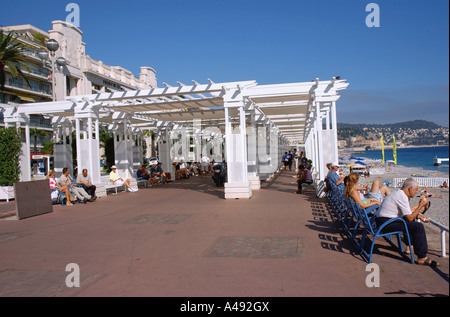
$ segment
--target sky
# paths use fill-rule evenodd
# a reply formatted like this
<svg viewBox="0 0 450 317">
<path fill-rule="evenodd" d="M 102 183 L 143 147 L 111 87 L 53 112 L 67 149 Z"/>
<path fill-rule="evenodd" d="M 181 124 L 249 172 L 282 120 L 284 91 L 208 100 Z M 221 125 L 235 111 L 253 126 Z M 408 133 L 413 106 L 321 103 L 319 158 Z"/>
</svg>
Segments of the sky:
<svg viewBox="0 0 450 317">
<path fill-rule="evenodd" d="M 86 54 L 109 65 L 125 67 L 138 76 L 142 65 L 156 69 L 159 88 L 165 83 L 176 86 L 177 81 L 190 85 L 193 80 L 205 84 L 209 78 L 216 82 L 255 80 L 259 85 L 310 81 L 315 79 L 326 80 L 338 76 L 348 81 L 350 87 L 343 91 L 337 105 L 338 122 L 387 124 L 412 120 L 429 120 L 445 127 L 449 127 L 449 0 L 340 0 L 166 0 L 90 1 L 74 1 L 80 8 L 80 27 L 86 47 Z M 52 29 L 51 20 L 66 20 L 72 11 L 65 11 L 70 1 L 35 1 L 21 0 L 19 6 L 17 1 L 2 1 L 0 8 L 0 26 L 30 24 L 45 31 Z M 365 20 L 376 13 L 366 7 L 373 2 L 379 7 L 379 27 L 368 27 Z"/>
</svg>

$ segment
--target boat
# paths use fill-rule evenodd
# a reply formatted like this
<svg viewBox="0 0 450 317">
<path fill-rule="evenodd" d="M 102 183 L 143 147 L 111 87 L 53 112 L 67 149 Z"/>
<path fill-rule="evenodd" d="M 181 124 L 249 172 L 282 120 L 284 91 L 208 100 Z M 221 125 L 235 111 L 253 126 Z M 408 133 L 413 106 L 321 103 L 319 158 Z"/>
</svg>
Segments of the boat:
<svg viewBox="0 0 450 317">
<path fill-rule="evenodd" d="M 433 160 L 435 166 L 438 166 L 442 164 L 442 162 L 449 162 L 449 158 L 439 158 L 436 156 Z"/>
</svg>

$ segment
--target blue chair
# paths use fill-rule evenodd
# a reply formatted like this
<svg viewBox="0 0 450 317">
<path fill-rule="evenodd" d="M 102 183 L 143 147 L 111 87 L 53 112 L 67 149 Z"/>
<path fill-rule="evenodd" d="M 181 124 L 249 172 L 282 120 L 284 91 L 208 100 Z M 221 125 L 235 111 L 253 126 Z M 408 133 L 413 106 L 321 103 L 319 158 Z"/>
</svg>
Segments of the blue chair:
<svg viewBox="0 0 450 317">
<path fill-rule="evenodd" d="M 359 245 L 359 248 L 362 256 L 368 263 L 372 263 L 372 258 L 374 246 L 377 238 L 382 237 L 386 238 L 392 244 L 392 236 L 396 236 L 397 238 L 400 254 L 404 256 L 401 235 L 404 235 L 408 246 L 411 252 L 411 263 L 414 263 L 414 258 L 411 246 L 411 242 L 407 226 L 405 220 L 399 217 L 391 219 L 378 227 L 376 223 L 376 217 L 375 212 L 379 206 L 363 209 L 351 198 L 349 198 L 349 207 L 350 205 L 358 221 L 353 231 L 355 234 L 357 227 L 362 226 L 363 230 Z M 403 223 L 404 227 L 404 231 L 383 232 L 383 230 L 386 226 L 395 221 L 399 221 Z M 365 246 L 365 241 L 368 236 L 372 236 L 372 242 L 369 251 L 366 251 Z"/>
</svg>

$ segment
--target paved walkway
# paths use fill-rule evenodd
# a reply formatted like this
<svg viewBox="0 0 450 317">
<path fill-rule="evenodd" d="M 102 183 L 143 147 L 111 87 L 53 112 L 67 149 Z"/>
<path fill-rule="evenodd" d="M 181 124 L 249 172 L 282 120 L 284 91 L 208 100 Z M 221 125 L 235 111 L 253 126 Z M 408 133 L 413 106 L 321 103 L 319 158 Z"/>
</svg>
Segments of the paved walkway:
<svg viewBox="0 0 450 317">
<path fill-rule="evenodd" d="M 162 297 L 290 297 L 317 296 L 449 296 L 449 258 L 440 258 L 437 250 L 431 250 L 430 255 L 443 265 L 436 269 L 410 264 L 381 239 L 373 260 L 380 267 L 380 287 L 366 287 L 366 264 L 356 252 L 351 242 L 343 235 L 339 224 L 328 210 L 325 200 L 316 198 L 313 194 L 295 195 L 294 172 L 281 172 L 268 182 L 248 200 L 224 200 L 223 189 L 215 187 L 211 178 L 198 177 L 156 188 L 141 189 L 136 193 L 123 192 L 102 198 L 93 203 L 79 204 L 72 207 L 55 206 L 52 213 L 22 220 L 0 220 L 0 296 L 139 296 Z M 65 270 L 68 263 L 76 263 L 80 270 L 80 288 L 68 288 L 64 282 L 69 273 Z"/>
</svg>

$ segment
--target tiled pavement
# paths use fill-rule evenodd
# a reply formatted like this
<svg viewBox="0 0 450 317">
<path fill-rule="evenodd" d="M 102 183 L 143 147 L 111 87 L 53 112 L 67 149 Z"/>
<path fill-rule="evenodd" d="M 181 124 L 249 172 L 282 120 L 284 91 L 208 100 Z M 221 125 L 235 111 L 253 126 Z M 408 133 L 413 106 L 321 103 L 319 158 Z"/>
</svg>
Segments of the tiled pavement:
<svg viewBox="0 0 450 317">
<path fill-rule="evenodd" d="M 294 195 L 295 185 L 292 172 L 278 173 L 270 182 L 263 182 L 261 190 L 255 192 L 250 200 L 225 200 L 222 188 L 216 188 L 210 177 L 198 177 L 155 188 L 141 189 L 136 193 L 123 192 L 102 198 L 93 203 L 79 204 L 72 207 L 54 206 L 52 213 L 21 220 L 0 220 L 0 296 L 73 296 L 224 297 L 339 297 L 357 296 L 366 297 L 389 296 L 449 296 L 449 258 L 440 258 L 437 250 L 431 250 L 429 254 L 443 265 L 436 269 L 411 264 L 395 252 L 384 240 L 380 240 L 373 259 L 380 269 L 380 287 L 367 287 L 366 280 L 373 271 L 366 271 L 366 265 L 342 231 L 340 226 L 327 207 L 326 201 L 311 194 Z M 80 271 L 80 287 L 67 288 L 66 279 L 73 272 L 65 268 L 70 263 L 76 263 Z M 7 209 L 2 202 L 0 211 Z"/>
</svg>

